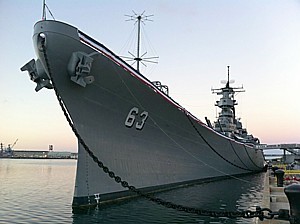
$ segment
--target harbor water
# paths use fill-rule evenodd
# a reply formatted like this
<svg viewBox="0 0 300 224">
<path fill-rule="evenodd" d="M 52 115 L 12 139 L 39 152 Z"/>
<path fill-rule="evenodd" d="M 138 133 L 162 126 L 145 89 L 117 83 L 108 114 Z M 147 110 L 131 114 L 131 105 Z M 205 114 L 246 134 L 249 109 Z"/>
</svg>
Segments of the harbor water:
<svg viewBox="0 0 300 224">
<path fill-rule="evenodd" d="M 194 214 L 190 214 L 169 209 L 153 203 L 143 198 L 138 198 L 104 206 L 93 210 L 84 210 L 80 212 L 73 212 L 71 207 L 74 187 L 76 168 L 76 160 L 32 159 L 0 159 L 0 223 L 72 223 L 76 224 L 85 223 L 186 223 L 253 223 L 254 219 L 247 219 L 239 218 L 235 219 L 202 217 Z M 183 205 L 217 211 L 225 211 L 247 210 L 245 209 L 255 210 L 255 206 L 260 205 L 263 194 L 263 186 L 264 174 L 251 175 L 238 178 L 234 178 L 176 189 L 156 194 L 160 198 Z"/>
</svg>

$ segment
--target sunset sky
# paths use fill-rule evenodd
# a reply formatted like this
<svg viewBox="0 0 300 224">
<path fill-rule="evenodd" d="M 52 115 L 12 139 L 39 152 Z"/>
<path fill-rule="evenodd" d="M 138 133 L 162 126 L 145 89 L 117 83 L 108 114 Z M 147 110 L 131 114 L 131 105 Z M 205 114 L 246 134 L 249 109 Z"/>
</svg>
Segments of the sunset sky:
<svg viewBox="0 0 300 224">
<path fill-rule="evenodd" d="M 227 78 L 227 65 L 231 66 L 231 79 L 235 80 L 234 86 L 243 86 L 247 92 L 237 94 L 236 98 L 239 104 L 235 110 L 246 128 L 263 143 L 300 143 L 300 0 L 213 0 L 153 0 L 149 1 L 135 0 L 87 0 L 83 1 L 71 0 L 48 0 L 47 4 L 56 20 L 71 24 L 106 46 L 119 55 L 128 55 L 128 51 L 135 52 L 128 39 L 135 36 L 134 23 L 124 16 L 145 11 L 145 15 L 155 15 L 143 27 L 147 36 L 143 36 L 143 40 L 150 40 L 149 56 L 159 56 L 158 64 L 142 67 L 142 73 L 149 79 L 154 81 L 159 80 L 170 87 L 170 96 L 203 122 L 206 115 L 211 121 L 215 120 L 216 113 L 215 102 L 218 98 L 211 93 L 211 89 L 224 86 L 219 82 Z M 33 25 L 42 18 L 42 0 L 27 1 L 21 0 L 8 1 L 0 0 L 0 66 L 1 70 L 0 79 L 0 141 L 6 145 L 20 139 L 14 149 L 46 150 L 51 143 L 56 151 L 77 151 L 77 142 L 65 119 L 52 90 L 43 89 L 37 93 L 34 91 L 35 83 L 31 82 L 27 73 L 19 71 L 21 67 L 35 56 L 32 40 Z M 51 19 L 50 13 L 46 18 Z M 150 54 L 152 47 L 154 51 Z"/>
</svg>

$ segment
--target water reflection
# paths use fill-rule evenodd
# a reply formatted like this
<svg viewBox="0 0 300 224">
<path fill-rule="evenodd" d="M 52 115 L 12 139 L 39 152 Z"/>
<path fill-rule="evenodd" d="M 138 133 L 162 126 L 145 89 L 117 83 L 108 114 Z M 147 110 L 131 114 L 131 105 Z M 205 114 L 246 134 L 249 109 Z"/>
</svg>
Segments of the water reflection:
<svg viewBox="0 0 300 224">
<path fill-rule="evenodd" d="M 131 200 L 109 205 L 103 206 L 99 208 L 72 213 L 72 209 L 71 205 L 73 196 L 76 165 L 76 161 L 72 160 L 18 160 L 0 159 L 0 184 L 1 188 L 0 195 L 0 223 L 72 223 L 76 224 L 87 223 L 133 223 L 137 224 L 142 223 L 229 223 L 250 223 L 254 220 L 248 220 L 240 218 L 235 219 L 202 217 L 194 214 L 189 214 L 166 208 L 142 198 L 136 198 Z M 262 186 L 264 174 L 259 174 L 243 177 L 243 180 L 231 179 L 191 186 L 157 194 L 156 196 L 169 201 L 187 206 L 220 211 L 231 211 L 248 209 L 255 210 L 255 206 L 259 204 L 262 198 Z"/>
<path fill-rule="evenodd" d="M 157 197 L 182 205 L 216 211 L 241 211 L 247 209 L 255 210 L 255 207 L 260 204 L 262 198 L 263 182 L 264 174 L 259 174 L 243 177 L 243 181 L 236 179 L 230 179 L 187 187 L 156 194 Z M 129 201 L 124 201 L 120 203 L 103 206 L 99 208 L 86 210 L 80 210 L 73 213 L 73 223 L 76 224 L 88 222 L 97 223 L 184 223 L 253 223 L 253 219 L 246 219 L 240 218 L 234 219 L 224 218 L 202 217 L 198 215 L 178 211 L 161 206 L 142 198 L 136 198 Z"/>
</svg>

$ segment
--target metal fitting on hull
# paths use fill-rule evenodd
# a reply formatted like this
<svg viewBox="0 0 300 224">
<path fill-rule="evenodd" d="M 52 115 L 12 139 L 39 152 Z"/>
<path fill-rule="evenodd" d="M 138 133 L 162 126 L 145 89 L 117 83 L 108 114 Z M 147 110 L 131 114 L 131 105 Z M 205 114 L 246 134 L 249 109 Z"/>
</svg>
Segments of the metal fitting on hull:
<svg viewBox="0 0 300 224">
<path fill-rule="evenodd" d="M 42 64 L 39 59 L 36 60 L 32 59 L 32 60 L 25 64 L 21 69 L 21 71 L 28 71 L 28 73 L 30 77 L 31 80 L 37 83 L 35 90 L 37 92 L 44 87 L 45 87 L 52 90 L 53 86 L 50 81 L 50 79 Z"/>
<path fill-rule="evenodd" d="M 90 56 L 83 52 L 74 52 L 71 57 L 68 66 L 68 72 L 71 77 L 70 79 L 74 82 L 83 87 L 94 82 L 94 76 L 89 76 L 89 72 L 90 73 L 93 60 Z"/>
</svg>

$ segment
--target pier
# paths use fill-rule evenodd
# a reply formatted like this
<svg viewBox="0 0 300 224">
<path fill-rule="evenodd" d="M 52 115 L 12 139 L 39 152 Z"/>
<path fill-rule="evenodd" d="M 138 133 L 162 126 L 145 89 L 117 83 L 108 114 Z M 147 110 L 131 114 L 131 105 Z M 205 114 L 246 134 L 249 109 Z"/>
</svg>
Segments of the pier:
<svg viewBox="0 0 300 224">
<path fill-rule="evenodd" d="M 296 143 L 292 144 L 273 144 L 267 145 L 269 144 L 263 144 L 258 146 L 259 149 L 263 150 L 265 157 L 281 157 L 283 163 L 292 163 L 295 161 L 300 161 L 300 153 L 299 148 L 300 150 L 300 144 Z M 269 153 L 267 152 L 271 150 L 275 150 L 278 149 L 284 151 L 281 154 L 277 152 L 275 153 L 273 152 Z"/>
<path fill-rule="evenodd" d="M 281 209 L 290 210 L 290 205 L 287 197 L 284 191 L 284 188 L 293 182 L 293 177 L 297 177 L 296 181 L 299 181 L 300 171 L 297 162 L 300 161 L 300 144 L 296 143 L 292 144 L 263 144 L 259 146 L 259 149 L 263 150 L 265 156 L 267 160 L 271 161 L 273 166 L 278 166 L 277 168 L 284 170 L 284 187 L 280 187 L 275 176 L 271 174 L 273 172 L 269 169 L 265 177 L 263 197 L 261 207 L 266 208 L 270 208 L 273 212 L 277 212 Z M 258 218 L 255 223 L 260 224 L 287 224 L 291 221 L 278 218 L 272 219 L 265 219 L 261 222 Z M 278 152 L 278 149 L 283 151 L 282 153 Z M 278 162 L 278 158 L 280 158 L 280 162 Z M 274 150 L 273 152 L 270 150 Z"/>
<path fill-rule="evenodd" d="M 284 195 L 283 187 L 277 187 L 276 184 L 276 177 L 271 177 L 271 173 L 269 169 L 265 176 L 264 188 L 262 204 L 261 207 L 265 208 L 269 208 L 273 211 L 277 211 L 280 209 L 290 209 L 289 206 L 288 200 L 285 194 Z M 265 219 L 261 222 L 257 217 L 255 223 L 258 224 L 288 224 L 291 223 L 287 220 L 270 219 Z"/>
<path fill-rule="evenodd" d="M 261 144 L 259 147 L 259 148 L 264 150 L 273 149 L 300 149 L 300 144 L 296 143 L 290 144 L 283 143 L 285 144 Z"/>
<path fill-rule="evenodd" d="M 264 186 L 263 197 L 261 205 L 262 208 L 270 208 L 273 212 L 277 212 L 282 209 L 289 212 L 290 214 L 290 205 L 287 197 L 284 191 L 285 187 L 286 187 L 290 184 L 296 183 L 298 182 L 289 181 L 285 180 L 283 186 L 281 187 L 278 186 L 278 182 L 277 177 L 275 177 L 271 171 L 272 170 L 268 170 L 265 175 Z M 290 220 L 284 220 L 284 218 L 274 216 L 277 218 L 269 219 L 265 219 L 261 222 L 257 217 L 254 223 L 259 224 L 287 224 L 291 223 Z M 300 175 L 300 170 L 294 170 L 293 174 L 295 174 Z M 285 173 L 286 175 L 290 175 L 289 171 L 286 173 L 285 172 L 290 170 L 286 170 L 282 173 Z"/>
<path fill-rule="evenodd" d="M 278 149 L 283 150 L 283 155 L 286 155 L 286 152 L 288 152 L 295 155 L 300 156 L 300 151 L 299 153 L 300 145 L 300 144 L 296 143 L 292 144 L 269 144 L 271 145 L 266 144 L 262 144 L 258 146 L 258 148 L 264 151 L 269 150 L 273 150 Z M 266 154 L 264 155 L 273 156 L 282 156 L 282 154 Z"/>
</svg>

